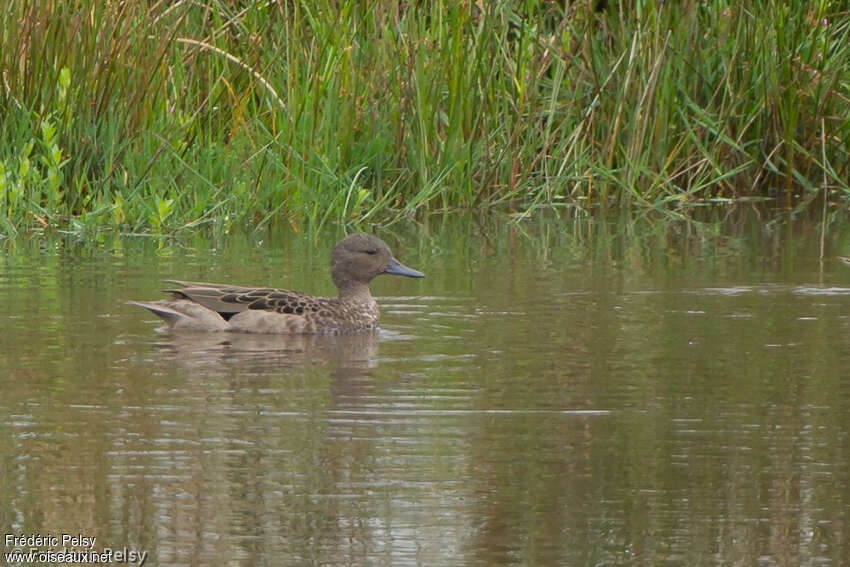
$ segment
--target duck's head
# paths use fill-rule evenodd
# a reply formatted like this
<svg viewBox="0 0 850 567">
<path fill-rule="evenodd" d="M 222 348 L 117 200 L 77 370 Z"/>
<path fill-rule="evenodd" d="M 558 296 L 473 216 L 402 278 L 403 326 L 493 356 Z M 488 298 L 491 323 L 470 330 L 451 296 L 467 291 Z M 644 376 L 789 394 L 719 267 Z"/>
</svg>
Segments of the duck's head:
<svg viewBox="0 0 850 567">
<path fill-rule="evenodd" d="M 366 286 L 377 276 L 383 274 L 397 275 L 416 278 L 425 278 L 424 274 L 403 265 L 393 257 L 387 245 L 380 239 L 374 236 L 360 233 L 351 235 L 338 242 L 331 253 L 331 274 L 334 282 L 343 296 L 347 291 Z"/>
</svg>

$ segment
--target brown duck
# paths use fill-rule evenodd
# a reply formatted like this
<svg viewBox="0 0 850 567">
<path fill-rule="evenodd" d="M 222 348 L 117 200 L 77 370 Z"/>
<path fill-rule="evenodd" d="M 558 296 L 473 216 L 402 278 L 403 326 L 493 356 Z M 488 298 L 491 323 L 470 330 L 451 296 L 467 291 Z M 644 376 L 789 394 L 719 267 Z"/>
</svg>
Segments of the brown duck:
<svg viewBox="0 0 850 567">
<path fill-rule="evenodd" d="M 128 302 L 148 309 L 166 321 L 173 330 L 223 331 L 279 334 L 348 333 L 377 328 L 380 315 L 378 305 L 370 293 L 369 284 L 377 275 L 386 274 L 423 278 L 424 274 L 403 265 L 393 258 L 387 245 L 377 237 L 364 234 L 353 234 L 336 243 L 331 256 L 331 277 L 338 290 L 338 298 L 315 297 L 294 291 L 278 289 L 242 287 L 225 284 L 200 283 L 168 280 L 180 288 L 165 291 L 172 294 L 173 299 L 149 302 Z"/>
</svg>

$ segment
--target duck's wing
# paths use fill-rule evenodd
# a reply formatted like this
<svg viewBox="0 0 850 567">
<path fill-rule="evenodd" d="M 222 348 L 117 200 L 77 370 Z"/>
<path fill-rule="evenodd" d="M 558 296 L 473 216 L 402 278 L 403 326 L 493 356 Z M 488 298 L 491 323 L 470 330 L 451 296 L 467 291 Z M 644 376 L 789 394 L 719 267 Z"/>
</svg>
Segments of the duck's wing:
<svg viewBox="0 0 850 567">
<path fill-rule="evenodd" d="M 164 290 L 178 298 L 191 300 L 207 308 L 222 314 L 233 314 L 248 310 L 272 311 L 280 313 L 302 315 L 310 311 L 318 311 L 326 300 L 325 298 L 317 298 L 289 290 L 269 288 L 256 288 L 200 282 L 189 282 L 170 280 L 168 282 L 182 287 L 174 289 Z"/>
</svg>

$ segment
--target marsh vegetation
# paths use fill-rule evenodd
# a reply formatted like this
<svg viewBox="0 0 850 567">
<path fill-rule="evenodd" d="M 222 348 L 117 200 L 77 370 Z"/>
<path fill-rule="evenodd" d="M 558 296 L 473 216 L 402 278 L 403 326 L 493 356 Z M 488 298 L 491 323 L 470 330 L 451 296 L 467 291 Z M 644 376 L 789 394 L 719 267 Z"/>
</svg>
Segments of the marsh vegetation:
<svg viewBox="0 0 850 567">
<path fill-rule="evenodd" d="M 768 199 L 786 208 L 844 211 L 850 174 L 850 18 L 844 2 L 826 0 L 792 4 L 770 0 L 683 2 L 516 1 L 403 3 L 392 1 L 247 2 L 235 0 L 124 2 L 82 0 L 70 6 L 57 0 L 11 0 L 0 9 L 0 223 L 3 234 L 48 227 L 84 233 L 103 226 L 127 232 L 168 233 L 204 225 L 226 232 L 235 225 L 256 227 L 282 221 L 297 229 L 316 230 L 330 223 L 386 225 L 423 214 L 477 208 L 523 213 L 542 207 L 571 207 L 580 215 L 616 209 L 657 209 L 671 215 L 689 215 L 696 206 Z"/>
</svg>

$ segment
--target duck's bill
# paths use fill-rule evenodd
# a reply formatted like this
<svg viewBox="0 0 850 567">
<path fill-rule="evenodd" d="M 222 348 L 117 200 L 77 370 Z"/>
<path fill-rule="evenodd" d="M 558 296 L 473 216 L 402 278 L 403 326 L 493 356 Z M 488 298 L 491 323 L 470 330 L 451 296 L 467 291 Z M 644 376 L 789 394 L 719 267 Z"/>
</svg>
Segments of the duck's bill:
<svg viewBox="0 0 850 567">
<path fill-rule="evenodd" d="M 384 273 L 392 275 L 396 275 L 417 278 L 424 278 L 425 274 L 423 273 L 405 266 L 393 258 L 391 257 L 388 265 Z"/>
</svg>

